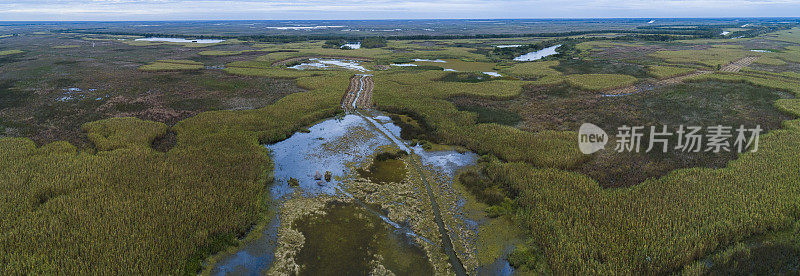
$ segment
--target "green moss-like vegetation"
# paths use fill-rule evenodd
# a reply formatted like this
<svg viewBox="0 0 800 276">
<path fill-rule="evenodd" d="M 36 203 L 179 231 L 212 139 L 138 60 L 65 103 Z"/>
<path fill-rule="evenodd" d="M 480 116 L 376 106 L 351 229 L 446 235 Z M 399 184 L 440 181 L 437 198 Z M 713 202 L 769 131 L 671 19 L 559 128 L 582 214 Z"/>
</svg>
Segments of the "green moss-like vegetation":
<svg viewBox="0 0 800 276">
<path fill-rule="evenodd" d="M 794 179 L 781 177 L 800 173 L 800 167 L 796 163 L 797 153 L 784 153 L 800 145 L 800 133 L 793 131 L 776 131 L 761 139 L 765 148 L 756 153 L 747 154 L 724 169 L 690 169 L 676 171 L 665 177 L 648 181 L 632 188 L 609 190 L 601 190 L 594 181 L 578 174 L 550 169 L 538 169 L 522 163 L 494 164 L 488 170 L 491 179 L 520 193 L 516 203 L 520 206 L 517 213 L 540 245 L 556 273 L 620 273 L 631 274 L 663 273 L 680 268 L 680 264 L 709 253 L 721 244 L 753 234 L 786 227 L 795 221 L 793 213 L 797 211 L 800 192 Z"/>
<path fill-rule="evenodd" d="M 637 80 L 637 78 L 628 75 L 612 74 L 583 74 L 579 75 L 570 75 L 566 76 L 567 82 L 572 85 L 587 90 L 596 91 L 616 88 L 628 86 L 634 84 Z"/>
<path fill-rule="evenodd" d="M 521 116 L 519 114 L 507 110 L 489 107 L 473 106 L 460 106 L 457 108 L 461 111 L 465 111 L 477 113 L 477 123 L 494 123 L 504 125 L 513 126 L 522 120 Z"/>
<path fill-rule="evenodd" d="M 439 143 L 464 146 L 476 152 L 491 152 L 507 160 L 523 160 L 544 166 L 570 167 L 585 158 L 572 144 L 574 132 L 551 132 L 529 133 L 511 127 L 495 124 L 476 124 L 476 117 L 473 113 L 460 111 L 445 99 L 459 95 L 466 95 L 497 99 L 503 99 L 518 96 L 524 83 L 518 81 L 498 80 L 476 83 L 450 82 L 434 81 L 447 72 L 426 71 L 412 75 L 405 73 L 389 73 L 374 77 L 376 85 L 373 97 L 380 108 L 391 111 L 400 111 L 414 114 L 430 126 L 432 139 Z"/>
<path fill-rule="evenodd" d="M 31 96 L 29 92 L 19 90 L 14 88 L 16 81 L 12 80 L 7 80 L 3 81 L 0 81 L 0 109 L 12 107 L 17 107 L 23 105 Z"/>
<path fill-rule="evenodd" d="M 737 243 L 685 267 L 682 273 L 684 275 L 707 275 L 758 274 L 787 275 L 800 272 L 800 224 L 797 224 L 793 229 L 766 234 Z"/>
<path fill-rule="evenodd" d="M 560 63 L 557 61 L 538 61 L 536 62 L 529 62 L 519 63 L 510 68 L 503 70 L 503 73 L 509 74 L 515 76 L 522 78 L 529 79 L 533 79 L 541 77 L 550 76 L 557 76 L 562 74 L 551 67 L 556 66 Z"/>
<path fill-rule="evenodd" d="M 145 65 L 139 67 L 139 70 L 148 71 L 167 71 L 190 70 L 199 70 L 204 68 L 202 63 L 194 61 L 188 60 L 161 60 Z"/>
<path fill-rule="evenodd" d="M 649 73 L 657 78 L 662 79 L 687 74 L 696 70 L 689 68 L 680 67 L 666 66 L 649 66 L 648 69 Z"/>
<path fill-rule="evenodd" d="M 395 233 L 386 229 L 387 225 L 378 218 L 355 206 L 342 204 L 331 204 L 324 210 L 325 214 L 321 215 L 305 217 L 295 223 L 297 230 L 304 234 L 305 240 L 303 247 L 297 255 L 297 263 L 303 267 L 300 273 L 308 275 L 369 275 L 371 270 L 370 263 L 376 254 L 383 256 L 382 264 L 391 271 L 398 274 L 413 275 L 433 275 L 433 269 L 423 251 L 419 248 L 409 243 Z"/>
<path fill-rule="evenodd" d="M 0 51 L 0 56 L 10 55 L 24 53 L 24 51 L 18 50 L 2 50 L 4 51 Z"/>
<path fill-rule="evenodd" d="M 340 87 L 347 87 L 347 75 L 298 81 L 304 86 L 315 91 L 290 95 L 267 108 L 259 110 L 208 112 L 182 121 L 171 129 L 177 134 L 177 143 L 166 154 L 150 148 L 151 141 L 165 131 L 167 126 L 135 119 L 112 119 L 88 124 L 84 127 L 101 152 L 49 150 L 53 146 L 37 147 L 31 140 L 20 138 L 0 138 L 0 192 L 3 223 L 0 227 L 0 261 L 7 272 L 50 274 L 59 272 L 92 271 L 97 272 L 146 271 L 158 274 L 175 274 L 194 273 L 198 261 L 222 246 L 216 245 L 229 239 L 218 237 L 240 236 L 261 219 L 265 209 L 263 203 L 271 167 L 266 149 L 259 144 L 283 139 L 294 130 L 333 113 L 341 96 Z M 64 218 L 57 224 L 51 224 L 51 218 Z M 76 241 L 90 247 L 74 247 Z M 99 256 L 90 260 L 87 256 Z"/>
<path fill-rule="evenodd" d="M 198 53 L 199 55 L 206 56 L 225 56 L 236 55 L 244 53 L 246 51 L 233 51 L 213 50 L 208 50 L 206 51 L 202 51 Z"/>
<path fill-rule="evenodd" d="M 401 158 L 405 153 L 402 154 L 389 152 L 382 152 L 375 157 L 372 164 L 366 169 L 359 169 L 358 172 L 360 176 L 376 183 L 385 184 L 402 182 L 406 178 L 407 171 L 405 163 Z"/>
<path fill-rule="evenodd" d="M 636 77 L 647 77 L 647 72 L 642 66 L 638 65 L 606 60 L 601 61 L 577 59 L 561 60 L 558 65 L 552 66 L 552 68 L 566 74 L 617 74 L 628 75 Z"/>
<path fill-rule="evenodd" d="M 712 49 L 697 50 L 658 51 L 650 55 L 654 57 L 663 59 L 670 63 L 691 64 L 697 64 L 712 67 L 725 65 L 749 55 L 755 55 L 758 53 L 743 50 L 741 49 L 717 48 L 710 48 Z"/>
</svg>

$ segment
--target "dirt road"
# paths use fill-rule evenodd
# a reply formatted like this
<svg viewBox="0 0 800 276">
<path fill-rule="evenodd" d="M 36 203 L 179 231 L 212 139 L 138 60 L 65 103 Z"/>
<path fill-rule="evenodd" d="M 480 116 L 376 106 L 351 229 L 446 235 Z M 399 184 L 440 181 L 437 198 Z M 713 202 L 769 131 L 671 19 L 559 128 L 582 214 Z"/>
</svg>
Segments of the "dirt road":
<svg viewBox="0 0 800 276">
<path fill-rule="evenodd" d="M 359 75 L 361 74 L 351 77 L 349 86 L 346 92 L 342 97 L 341 106 L 345 111 L 353 111 L 357 109 L 367 109 L 372 108 L 372 94 L 374 86 L 372 75 Z"/>
<path fill-rule="evenodd" d="M 359 111 L 362 110 L 372 108 L 372 95 L 374 83 L 371 75 L 354 75 L 350 80 L 349 86 L 342 98 L 342 108 L 347 112 L 355 113 L 371 123 L 377 131 L 384 135 L 401 149 L 412 155 L 412 161 L 410 165 L 419 173 L 421 182 L 424 184 L 431 202 L 431 206 L 438 229 L 442 238 L 442 248 L 448 257 L 450 263 L 454 273 L 459 276 L 467 275 L 464 267 L 453 248 L 451 237 L 443 220 L 437 200 L 424 171 L 420 160 L 402 139 L 386 129 L 372 117 Z"/>
<path fill-rule="evenodd" d="M 744 67 L 748 66 L 758 59 L 758 57 L 756 56 L 752 56 L 750 57 L 746 57 L 739 60 L 733 62 L 725 66 L 720 69 L 721 72 L 738 72 Z"/>
<path fill-rule="evenodd" d="M 663 79 L 653 83 L 647 83 L 637 84 L 612 90 L 605 92 L 600 96 L 623 96 L 642 92 L 647 90 L 651 90 L 658 87 L 667 86 L 682 83 L 685 79 L 715 72 L 710 70 L 698 70 L 689 74 L 672 77 L 665 79 Z M 738 72 L 743 68 L 753 63 L 758 57 L 750 56 L 752 57 L 746 57 L 733 62 L 723 67 L 718 71 L 722 72 Z"/>
</svg>

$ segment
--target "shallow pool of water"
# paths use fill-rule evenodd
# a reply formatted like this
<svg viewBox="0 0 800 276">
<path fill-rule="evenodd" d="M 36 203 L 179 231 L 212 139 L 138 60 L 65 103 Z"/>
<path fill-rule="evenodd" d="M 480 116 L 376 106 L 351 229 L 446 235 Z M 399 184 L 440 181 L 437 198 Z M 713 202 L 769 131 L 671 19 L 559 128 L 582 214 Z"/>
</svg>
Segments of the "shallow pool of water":
<svg viewBox="0 0 800 276">
<path fill-rule="evenodd" d="M 297 255 L 297 264 L 303 268 L 299 274 L 306 275 L 369 275 L 374 268 L 373 261 L 379 263 L 396 275 L 433 275 L 433 269 L 424 251 L 405 236 L 389 228 L 379 219 L 360 206 L 351 204 L 333 203 L 326 207 L 323 215 L 306 216 L 295 223 L 296 227 L 305 237 L 304 245 Z M 377 261 L 376 255 L 380 256 L 383 260 Z"/>
<path fill-rule="evenodd" d="M 514 58 L 515 61 L 533 61 L 541 59 L 548 56 L 557 54 L 559 53 L 555 50 L 562 45 L 561 44 L 549 47 L 536 51 L 525 54 Z"/>
<path fill-rule="evenodd" d="M 447 61 L 439 59 L 434 60 L 428 59 L 412 59 L 416 62 L 431 62 L 442 63 L 446 63 Z"/>
<path fill-rule="evenodd" d="M 295 190 L 305 197 L 314 197 L 318 195 L 342 195 L 353 198 L 339 186 L 348 178 L 356 175 L 352 168 L 369 160 L 380 147 L 394 145 L 405 151 L 416 153 L 424 164 L 444 172 L 452 177 L 458 169 L 474 164 L 477 159 L 477 154 L 452 151 L 427 152 L 420 146 L 406 147 L 405 142 L 398 140 L 402 129 L 393 123 L 391 118 L 376 111 L 364 111 L 365 117 L 352 114 L 325 120 L 280 142 L 266 146 L 275 165 L 274 174 L 276 182 L 272 184 L 270 196 L 279 205 L 294 196 Z M 311 264 L 306 271 L 313 272 L 327 271 L 327 266 L 320 267 L 316 264 L 346 262 L 348 267 L 361 272 L 368 266 L 373 255 L 336 253 L 328 256 L 325 252 L 338 252 L 339 248 L 328 243 L 331 238 L 338 242 L 344 242 L 348 250 L 364 250 L 377 253 L 384 257 L 383 265 L 397 274 L 428 275 L 427 257 L 412 241 L 432 243 L 419 236 L 406 226 L 392 221 L 383 214 L 365 205 L 356 199 L 345 207 L 335 207 L 333 216 L 310 216 L 301 222 L 295 222 L 306 237 L 308 249 L 304 246 L 298 258 L 298 263 Z M 239 251 L 224 258 L 212 270 L 212 274 L 256 274 L 269 269 L 273 262 L 279 224 L 277 216 L 270 223 L 261 237 L 240 247 Z M 340 240 L 350 234 L 345 229 L 358 234 L 348 241 Z M 393 182 L 406 173 L 393 173 L 389 174 Z M 327 171 L 331 172 L 332 178 L 327 182 L 324 176 Z M 296 179 L 298 186 L 291 186 L 288 179 Z M 402 164 L 383 164 L 393 169 Z M 360 227 L 367 230 L 352 231 L 353 227 Z M 389 135 L 376 131 L 380 129 Z"/>
<path fill-rule="evenodd" d="M 280 222 L 279 218 L 275 217 L 269 223 L 259 238 L 244 245 L 234 254 L 225 257 L 217 262 L 215 267 L 211 271 L 211 275 L 221 276 L 224 275 L 256 275 L 270 267 L 274 260 L 274 252 L 277 245 L 276 243 Z"/>
<path fill-rule="evenodd" d="M 300 70 L 314 70 L 336 68 L 340 68 L 364 72 L 369 70 L 364 67 L 357 61 L 350 60 L 328 59 L 311 58 L 308 62 L 303 63 L 296 65 L 288 67 L 293 69 Z"/>
<path fill-rule="evenodd" d="M 359 42 L 355 43 L 347 43 L 341 46 L 341 48 L 347 48 L 345 47 L 352 49 L 360 49 L 361 47 L 361 43 Z"/>
<path fill-rule="evenodd" d="M 223 42 L 226 40 L 210 39 L 190 39 L 192 40 L 181 38 L 173 38 L 153 37 L 149 37 L 145 38 L 134 39 L 137 41 L 144 41 L 163 42 L 186 43 L 194 43 L 203 44 L 218 43 Z"/>
<path fill-rule="evenodd" d="M 410 63 L 404 63 L 400 64 L 391 64 L 391 66 L 404 67 L 414 67 L 418 66 L 418 65 Z"/>
</svg>

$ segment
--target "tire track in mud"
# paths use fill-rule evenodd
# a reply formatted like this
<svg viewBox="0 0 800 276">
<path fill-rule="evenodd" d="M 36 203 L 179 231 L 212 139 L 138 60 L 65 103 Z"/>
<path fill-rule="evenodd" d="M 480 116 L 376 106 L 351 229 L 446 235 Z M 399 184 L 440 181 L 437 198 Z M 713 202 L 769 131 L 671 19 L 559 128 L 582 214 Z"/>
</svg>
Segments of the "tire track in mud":
<svg viewBox="0 0 800 276">
<path fill-rule="evenodd" d="M 449 260 L 455 274 L 459 276 L 463 276 L 467 275 L 466 270 L 454 250 L 450 236 L 442 218 L 441 212 L 434 193 L 423 169 L 421 161 L 408 146 L 398 137 L 384 127 L 370 116 L 365 115 L 358 110 L 354 110 L 354 113 L 368 121 L 381 133 L 403 150 L 411 155 L 411 164 L 420 176 L 420 180 L 423 182 L 430 200 L 433 213 L 442 241 L 442 247 Z"/>
<path fill-rule="evenodd" d="M 602 94 L 603 97 L 614 96 L 624 96 L 639 93 L 659 87 L 667 86 L 682 83 L 685 79 L 702 75 L 713 73 L 715 71 L 707 70 L 698 70 L 691 73 L 683 75 L 668 78 L 660 80 L 654 83 L 636 84 L 629 86 L 610 90 Z M 759 57 L 755 56 L 749 56 L 733 62 L 723 67 L 718 71 L 723 72 L 730 72 L 734 73 L 738 72 L 743 68 L 753 63 Z"/>
<path fill-rule="evenodd" d="M 362 75 L 354 75 L 350 80 L 349 86 L 341 101 L 341 107 L 347 112 L 353 111 L 357 109 L 368 109 L 372 107 L 372 92 L 374 87 L 374 83 L 372 79 L 372 75 Z"/>
<path fill-rule="evenodd" d="M 467 275 L 466 270 L 455 252 L 451 239 L 445 224 L 442 218 L 441 212 L 434 193 L 423 169 L 421 161 L 404 141 L 383 126 L 370 116 L 364 114 L 358 110 L 372 108 L 372 95 L 374 84 L 371 75 L 354 75 L 350 80 L 349 86 L 345 94 L 342 99 L 342 108 L 347 112 L 351 112 L 359 116 L 367 121 L 380 133 L 391 141 L 402 150 L 411 155 L 411 164 L 420 176 L 420 179 L 424 185 L 431 203 L 431 207 L 442 241 L 442 247 L 448 257 L 449 261 L 453 270 L 456 275 L 461 276 Z"/>
<path fill-rule="evenodd" d="M 744 67 L 748 66 L 758 59 L 758 57 L 756 56 L 749 56 L 733 62 L 725 66 L 720 69 L 721 72 L 738 72 Z"/>
</svg>

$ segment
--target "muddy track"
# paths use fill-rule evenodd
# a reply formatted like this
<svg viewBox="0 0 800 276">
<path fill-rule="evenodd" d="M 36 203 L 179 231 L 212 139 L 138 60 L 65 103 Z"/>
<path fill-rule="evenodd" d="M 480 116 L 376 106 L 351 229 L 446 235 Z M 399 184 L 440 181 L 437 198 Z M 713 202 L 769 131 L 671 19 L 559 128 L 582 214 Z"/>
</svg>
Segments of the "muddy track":
<svg viewBox="0 0 800 276">
<path fill-rule="evenodd" d="M 411 155 L 411 162 L 409 162 L 419 175 L 421 180 L 425 187 L 429 198 L 434 216 L 442 241 L 442 248 L 447 256 L 455 275 L 462 276 L 467 276 L 466 270 L 453 248 L 452 242 L 446 226 L 443 220 L 439 206 L 436 200 L 436 195 L 433 191 L 424 171 L 421 161 L 418 156 L 414 155 L 412 150 L 408 147 L 408 145 L 390 131 L 385 128 L 371 117 L 363 114 L 357 110 L 354 110 L 355 113 L 371 123 L 377 130 L 396 144 L 400 149 L 405 151 Z"/>
<path fill-rule="evenodd" d="M 374 83 L 371 75 L 354 75 L 350 80 L 349 86 L 342 98 L 341 103 L 341 107 L 347 112 L 353 111 L 357 109 L 367 109 L 372 108 L 372 94 L 374 86 Z"/>
<path fill-rule="evenodd" d="M 751 57 L 746 57 L 739 60 L 733 62 L 725 66 L 720 69 L 721 72 L 738 72 L 744 67 L 748 66 L 758 59 L 758 57 L 756 56 L 749 56 Z"/>
<path fill-rule="evenodd" d="M 608 91 L 602 94 L 606 96 L 612 95 L 615 96 L 623 96 L 638 93 L 660 87 L 678 84 L 683 82 L 685 79 L 711 73 L 715 71 L 705 70 L 699 70 L 688 74 L 668 78 L 660 80 L 654 83 L 637 84 Z M 746 57 L 733 62 L 723 67 L 718 71 L 722 72 L 738 72 L 743 68 L 753 63 L 758 57 L 750 56 L 752 57 Z"/>
<path fill-rule="evenodd" d="M 431 207 L 442 241 L 442 247 L 449 260 L 454 273 L 459 276 L 463 276 L 467 275 L 466 270 L 457 255 L 453 247 L 451 239 L 446 226 L 442 218 L 441 212 L 434 193 L 423 169 L 421 161 L 401 138 L 398 137 L 384 127 L 370 116 L 364 114 L 359 111 L 361 109 L 368 109 L 372 107 L 372 92 L 374 87 L 374 83 L 371 75 L 354 75 L 350 80 L 348 89 L 342 98 L 342 108 L 347 112 L 352 112 L 371 123 L 376 129 L 379 132 L 386 137 L 402 150 L 412 155 L 410 164 L 417 172 L 420 176 L 420 180 L 424 185 L 431 202 Z"/>
</svg>

